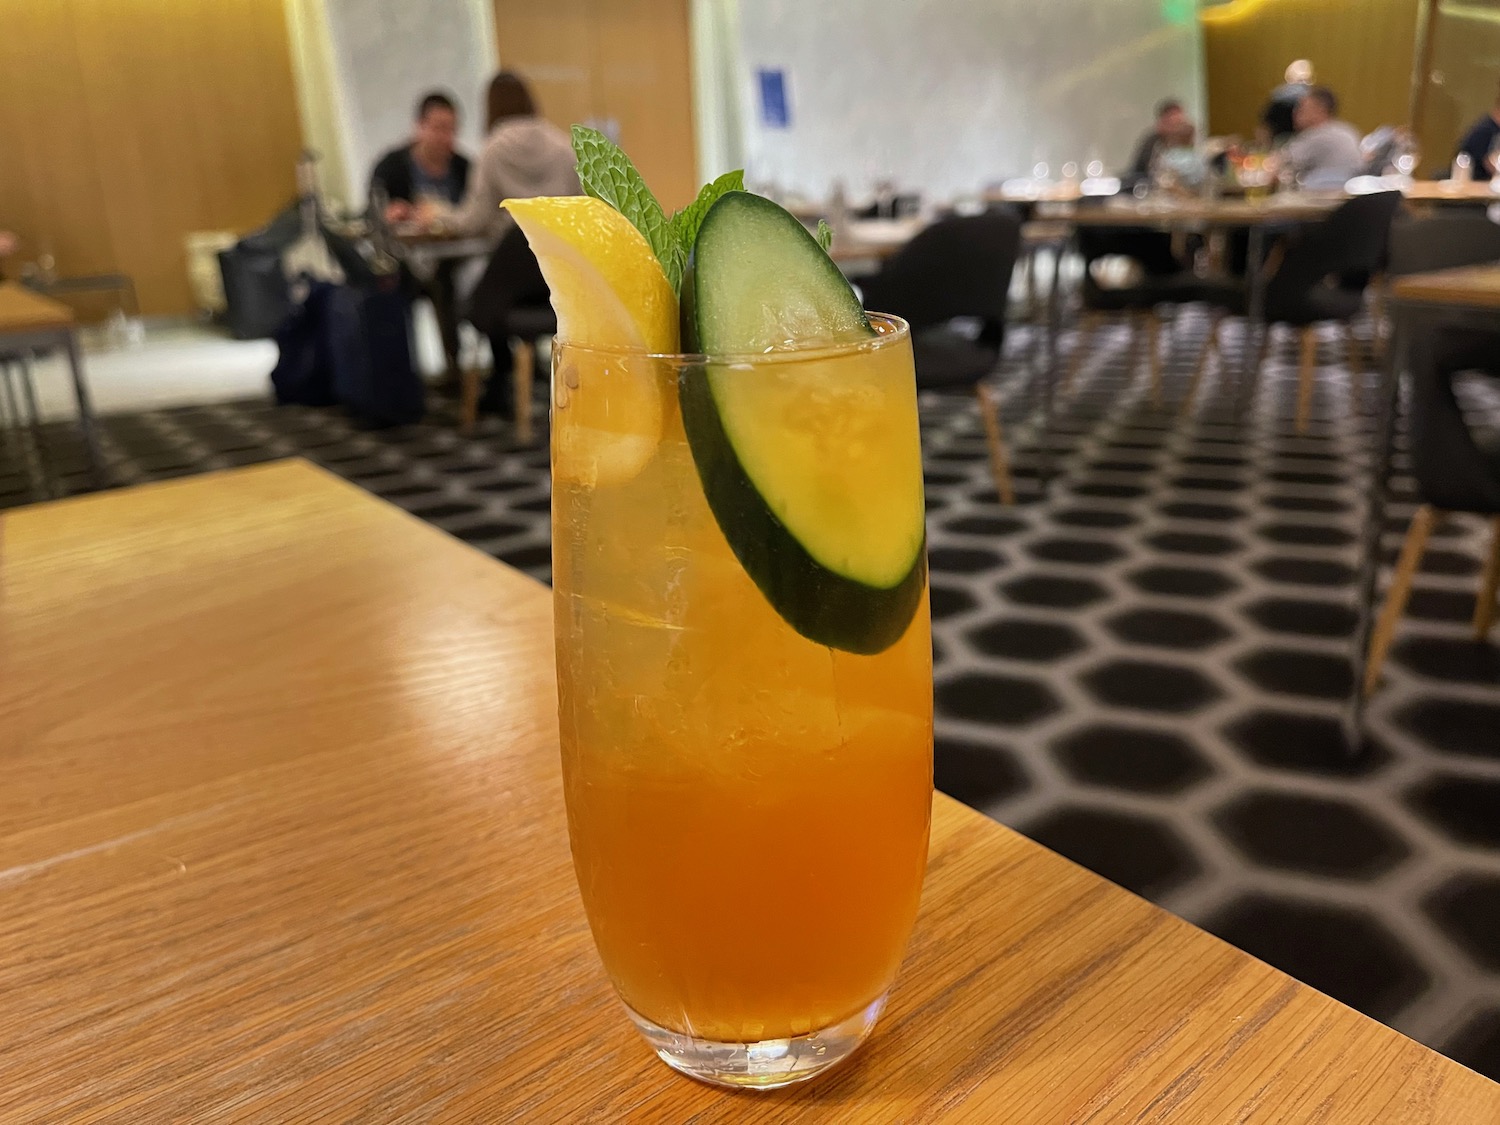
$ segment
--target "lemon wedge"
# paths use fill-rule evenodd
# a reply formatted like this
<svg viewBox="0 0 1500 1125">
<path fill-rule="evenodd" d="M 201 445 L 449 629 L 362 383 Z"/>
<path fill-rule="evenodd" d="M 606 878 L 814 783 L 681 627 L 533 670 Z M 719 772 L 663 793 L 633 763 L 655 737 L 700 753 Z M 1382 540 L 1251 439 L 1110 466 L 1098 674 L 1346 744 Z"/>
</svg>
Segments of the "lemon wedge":
<svg viewBox="0 0 1500 1125">
<path fill-rule="evenodd" d="M 502 203 L 525 233 L 550 288 L 560 343 L 592 348 L 670 355 L 678 350 L 678 301 L 651 247 L 637 229 L 609 204 L 589 196 L 512 199 Z M 554 475 L 589 488 L 620 484 L 632 479 L 653 457 L 661 441 L 664 417 L 662 364 L 635 357 L 616 359 L 600 353 L 576 353 L 555 366 L 553 404 Z"/>
</svg>

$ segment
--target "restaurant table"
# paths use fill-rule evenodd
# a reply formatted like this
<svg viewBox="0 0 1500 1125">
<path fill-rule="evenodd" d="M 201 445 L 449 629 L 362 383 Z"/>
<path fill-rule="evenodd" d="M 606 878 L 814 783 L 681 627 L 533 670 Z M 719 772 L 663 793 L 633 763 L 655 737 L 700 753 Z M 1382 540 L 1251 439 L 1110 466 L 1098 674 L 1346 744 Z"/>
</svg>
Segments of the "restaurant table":
<svg viewBox="0 0 1500 1125">
<path fill-rule="evenodd" d="M 1500 202 L 1500 195 L 1495 192 L 1489 181 L 1468 182 L 1417 180 L 1403 186 L 1401 190 L 1408 201 L 1437 204 L 1480 204 Z"/>
<path fill-rule="evenodd" d="M 1240 367 L 1240 386 L 1238 396 L 1242 410 L 1252 386 L 1252 358 L 1258 351 L 1259 334 L 1268 330 L 1264 322 L 1265 277 L 1263 270 L 1266 233 L 1281 228 L 1289 228 L 1326 218 L 1346 200 L 1344 193 L 1297 192 L 1257 199 L 1151 195 L 1146 197 L 1118 196 L 1094 204 L 1058 205 L 1038 210 L 1038 216 L 1069 222 L 1074 228 L 1141 228 L 1177 233 L 1247 230 L 1246 281 L 1249 296 Z M 1049 348 L 1052 378 L 1056 373 L 1057 339 L 1061 329 L 1060 293 L 1053 287 Z"/>
<path fill-rule="evenodd" d="M 853 262 L 882 262 L 895 255 L 919 232 L 931 223 L 931 219 L 923 217 L 851 220 L 835 233 L 829 249 L 829 256 L 841 265 Z"/>
<path fill-rule="evenodd" d="M 0 354 L 28 354 L 57 348 L 67 356 L 78 412 L 78 426 L 85 445 L 91 471 L 96 483 L 103 483 L 103 464 L 96 438 L 91 398 L 83 371 L 75 315 L 70 307 L 61 302 L 34 292 L 14 282 L 0 282 Z"/>
<path fill-rule="evenodd" d="M 1344 720 L 1346 753 L 1355 758 L 1365 751 L 1363 719 L 1367 699 L 1364 682 L 1375 615 L 1375 594 L 1379 574 L 1385 511 L 1399 405 L 1400 375 L 1407 362 L 1409 345 L 1415 333 L 1437 331 L 1449 324 L 1469 325 L 1493 330 L 1500 326 L 1500 262 L 1404 275 L 1390 281 L 1387 304 L 1392 329 L 1381 370 L 1357 587 L 1359 623 L 1355 631 L 1352 657 L 1353 685 Z"/>
<path fill-rule="evenodd" d="M 555 717 L 551 600 L 546 588 L 336 477 L 295 460 L 67 500 L 0 514 L 0 1117 L 1 1121 L 738 1122 L 1267 1123 L 1446 1125 L 1500 1121 L 1500 1087 L 1276 971 L 947 798 L 936 796 L 928 876 L 915 935 L 885 1018 L 852 1063 L 803 1087 L 762 1094 L 714 1090 L 673 1073 L 649 1052 L 611 992 L 591 944 L 569 857 Z"/>
</svg>

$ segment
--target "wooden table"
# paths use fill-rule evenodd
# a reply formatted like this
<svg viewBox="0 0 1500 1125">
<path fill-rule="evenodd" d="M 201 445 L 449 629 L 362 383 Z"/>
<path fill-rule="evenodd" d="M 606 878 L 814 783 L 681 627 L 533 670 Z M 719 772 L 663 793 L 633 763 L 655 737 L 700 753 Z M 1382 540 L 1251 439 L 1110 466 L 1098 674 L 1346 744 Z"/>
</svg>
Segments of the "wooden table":
<svg viewBox="0 0 1500 1125">
<path fill-rule="evenodd" d="M 906 246 L 915 235 L 930 224 L 930 219 L 922 217 L 911 218 L 851 220 L 835 233 L 834 239 L 829 248 L 829 255 L 835 262 L 844 263 L 862 261 L 885 261 Z"/>
<path fill-rule="evenodd" d="M 1500 202 L 1500 195 L 1495 192 L 1487 180 L 1462 184 L 1452 181 L 1417 180 L 1401 187 L 1407 201 L 1438 204 L 1479 204 Z"/>
<path fill-rule="evenodd" d="M 1500 1121 L 1500 1088 L 943 797 L 937 797 L 924 909 L 884 1023 L 856 1062 L 804 1088 L 760 1095 L 716 1091 L 675 1075 L 648 1053 L 614 999 L 593 952 L 569 862 L 556 741 L 550 598 L 541 586 L 306 463 L 288 462 L 11 511 L 0 523 L 0 1050 L 3 1121 L 736 1122 L 1275 1123 L 1475 1123 Z"/>
<path fill-rule="evenodd" d="M 76 329 L 76 319 L 72 309 L 63 303 L 31 291 L 14 282 L 0 282 L 0 355 L 16 355 L 24 358 L 28 365 L 23 371 L 23 384 L 30 395 L 29 356 L 38 351 L 59 348 L 67 355 L 78 411 L 78 423 L 88 454 L 91 470 L 97 483 L 103 483 L 103 463 L 98 449 L 90 394 L 84 377 Z"/>
<path fill-rule="evenodd" d="M 1312 221 L 1326 217 L 1346 200 L 1342 194 L 1297 193 L 1293 195 L 1255 200 L 1240 198 L 1204 199 L 1194 196 L 1137 199 L 1131 196 L 1117 196 L 1099 205 L 1064 206 L 1044 213 L 1050 218 L 1065 219 L 1079 226 L 1103 226 L 1144 227 L 1168 230 L 1198 230 L 1232 228 L 1249 229 L 1285 222 L 1292 223 Z"/>
</svg>

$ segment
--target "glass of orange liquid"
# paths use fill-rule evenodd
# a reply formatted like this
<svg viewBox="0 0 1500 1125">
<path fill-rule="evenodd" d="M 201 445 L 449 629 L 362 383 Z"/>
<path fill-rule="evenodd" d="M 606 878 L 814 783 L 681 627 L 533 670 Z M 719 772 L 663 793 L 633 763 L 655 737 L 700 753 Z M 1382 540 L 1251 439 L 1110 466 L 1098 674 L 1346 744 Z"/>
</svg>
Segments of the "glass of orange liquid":
<svg viewBox="0 0 1500 1125">
<path fill-rule="evenodd" d="M 639 1029 L 664 1061 L 692 1077 L 722 1085 L 770 1089 L 811 1077 L 849 1056 L 872 1030 L 897 973 L 917 911 L 927 854 L 932 784 L 931 652 L 917 409 L 911 348 L 904 322 L 872 315 L 873 337 L 855 344 L 782 350 L 748 357 L 658 356 L 555 344 L 553 367 L 553 567 L 562 753 L 572 851 L 582 897 L 603 964 Z"/>
</svg>

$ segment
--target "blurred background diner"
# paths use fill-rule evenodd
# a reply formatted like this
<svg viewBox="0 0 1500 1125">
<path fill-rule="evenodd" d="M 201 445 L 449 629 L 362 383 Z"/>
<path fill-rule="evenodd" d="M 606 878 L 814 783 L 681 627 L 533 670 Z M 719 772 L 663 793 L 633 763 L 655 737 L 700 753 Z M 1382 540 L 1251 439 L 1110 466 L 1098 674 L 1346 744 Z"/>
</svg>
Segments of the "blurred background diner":
<svg viewBox="0 0 1500 1125">
<path fill-rule="evenodd" d="M 913 322 L 923 418 L 935 643 L 936 784 L 952 795 L 1353 1006 L 1496 1078 L 1500 1067 L 1500 518 L 1500 0 L 877 0 L 584 0 L 550 5 L 508 0 L 0 0 L 0 508 L 301 455 L 544 582 L 550 578 L 547 434 L 552 317 L 545 280 L 501 199 L 580 192 L 568 127 L 584 122 L 622 144 L 669 213 L 730 169 L 832 240 L 829 253 L 871 303 Z M 357 359 L 330 376 L 320 365 L 332 341 Z"/>
</svg>

